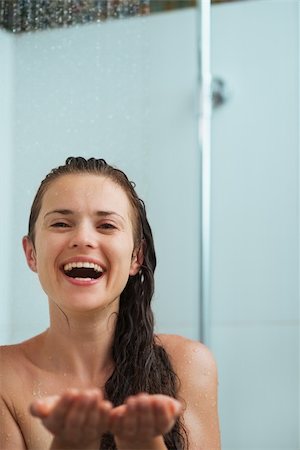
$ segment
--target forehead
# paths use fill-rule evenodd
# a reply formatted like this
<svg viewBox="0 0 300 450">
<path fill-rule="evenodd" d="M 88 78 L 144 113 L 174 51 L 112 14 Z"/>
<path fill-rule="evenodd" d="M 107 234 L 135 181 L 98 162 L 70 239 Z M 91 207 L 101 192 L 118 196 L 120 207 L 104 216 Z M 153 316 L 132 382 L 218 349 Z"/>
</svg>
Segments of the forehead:
<svg viewBox="0 0 300 450">
<path fill-rule="evenodd" d="M 101 175 L 89 174 L 69 174 L 61 176 L 50 183 L 43 197 L 42 204 L 42 210 L 48 209 L 54 207 L 70 207 L 75 209 L 84 207 L 93 209 L 114 210 L 119 213 L 130 215 L 131 209 L 127 195 L 124 189 L 118 184 L 109 178 Z"/>
</svg>

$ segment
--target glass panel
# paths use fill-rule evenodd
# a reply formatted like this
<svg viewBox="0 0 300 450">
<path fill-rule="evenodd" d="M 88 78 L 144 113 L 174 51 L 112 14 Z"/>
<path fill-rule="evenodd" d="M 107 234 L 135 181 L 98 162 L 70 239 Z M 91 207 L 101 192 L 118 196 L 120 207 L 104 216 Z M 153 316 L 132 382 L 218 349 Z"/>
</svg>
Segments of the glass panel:
<svg viewBox="0 0 300 450">
<path fill-rule="evenodd" d="M 36 275 L 27 268 L 21 246 L 21 238 L 27 231 L 28 215 L 32 200 L 40 181 L 51 168 L 63 163 L 67 156 L 101 157 L 124 170 L 136 184 L 138 193 L 145 200 L 157 247 L 158 263 L 154 303 L 157 331 L 177 333 L 195 338 L 199 338 L 200 208 L 200 156 L 198 142 L 198 12 L 196 6 L 137 16 L 97 22 L 93 20 L 71 26 L 15 33 L 0 30 L 2 79 L 1 90 L 3 120 L 0 125 L 6 151 L 2 153 L 2 167 L 6 168 L 1 181 L 2 192 L 6 192 L 3 209 L 6 218 L 2 236 L 3 253 L 1 274 L 6 291 L 2 306 L 4 314 L 2 343 L 19 341 L 39 332 L 48 326 L 47 300 L 43 297 Z M 144 8 L 148 1 L 140 1 Z M 35 21 L 33 7 L 31 21 Z M 116 6 L 118 2 L 108 2 Z"/>
</svg>

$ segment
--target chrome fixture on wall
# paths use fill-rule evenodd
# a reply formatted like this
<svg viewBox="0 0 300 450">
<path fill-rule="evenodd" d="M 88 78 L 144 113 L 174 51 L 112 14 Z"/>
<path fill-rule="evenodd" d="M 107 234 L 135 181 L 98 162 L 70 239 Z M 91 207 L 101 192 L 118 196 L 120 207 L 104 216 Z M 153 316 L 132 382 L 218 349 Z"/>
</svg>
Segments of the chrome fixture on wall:
<svg viewBox="0 0 300 450">
<path fill-rule="evenodd" d="M 230 97 L 229 89 L 227 83 L 222 79 L 218 77 L 212 77 L 211 84 L 211 94 L 212 108 L 214 109 L 219 107 L 228 101 Z"/>
<path fill-rule="evenodd" d="M 110 18 L 120 18 L 144 15 L 150 13 L 150 0 L 0 0 L 0 26 L 11 32 L 16 33 L 41 30 L 51 28 L 63 27 L 91 22 L 100 22 Z"/>
</svg>

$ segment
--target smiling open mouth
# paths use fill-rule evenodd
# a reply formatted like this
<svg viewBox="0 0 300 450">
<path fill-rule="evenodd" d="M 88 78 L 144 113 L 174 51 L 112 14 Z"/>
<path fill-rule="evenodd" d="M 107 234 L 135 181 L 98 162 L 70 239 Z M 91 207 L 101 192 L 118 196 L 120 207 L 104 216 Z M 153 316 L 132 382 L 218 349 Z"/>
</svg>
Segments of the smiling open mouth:
<svg viewBox="0 0 300 450">
<path fill-rule="evenodd" d="M 71 263 L 65 264 L 63 268 L 63 272 L 69 277 L 79 279 L 96 279 L 100 278 L 103 273 L 103 271 L 99 265 L 93 263 L 83 262 L 73 262 Z"/>
</svg>

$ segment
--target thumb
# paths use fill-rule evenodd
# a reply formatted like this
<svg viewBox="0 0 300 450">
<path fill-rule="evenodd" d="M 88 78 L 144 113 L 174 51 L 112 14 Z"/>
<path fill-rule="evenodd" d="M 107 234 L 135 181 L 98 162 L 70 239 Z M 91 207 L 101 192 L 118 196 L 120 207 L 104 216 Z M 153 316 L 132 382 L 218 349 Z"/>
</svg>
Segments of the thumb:
<svg viewBox="0 0 300 450">
<path fill-rule="evenodd" d="M 56 405 L 58 401 L 60 398 L 60 396 L 56 395 L 55 396 L 51 396 L 43 398 L 44 399 L 39 399 L 30 404 L 29 409 L 30 413 L 35 417 L 45 418 L 49 415 Z"/>
</svg>

